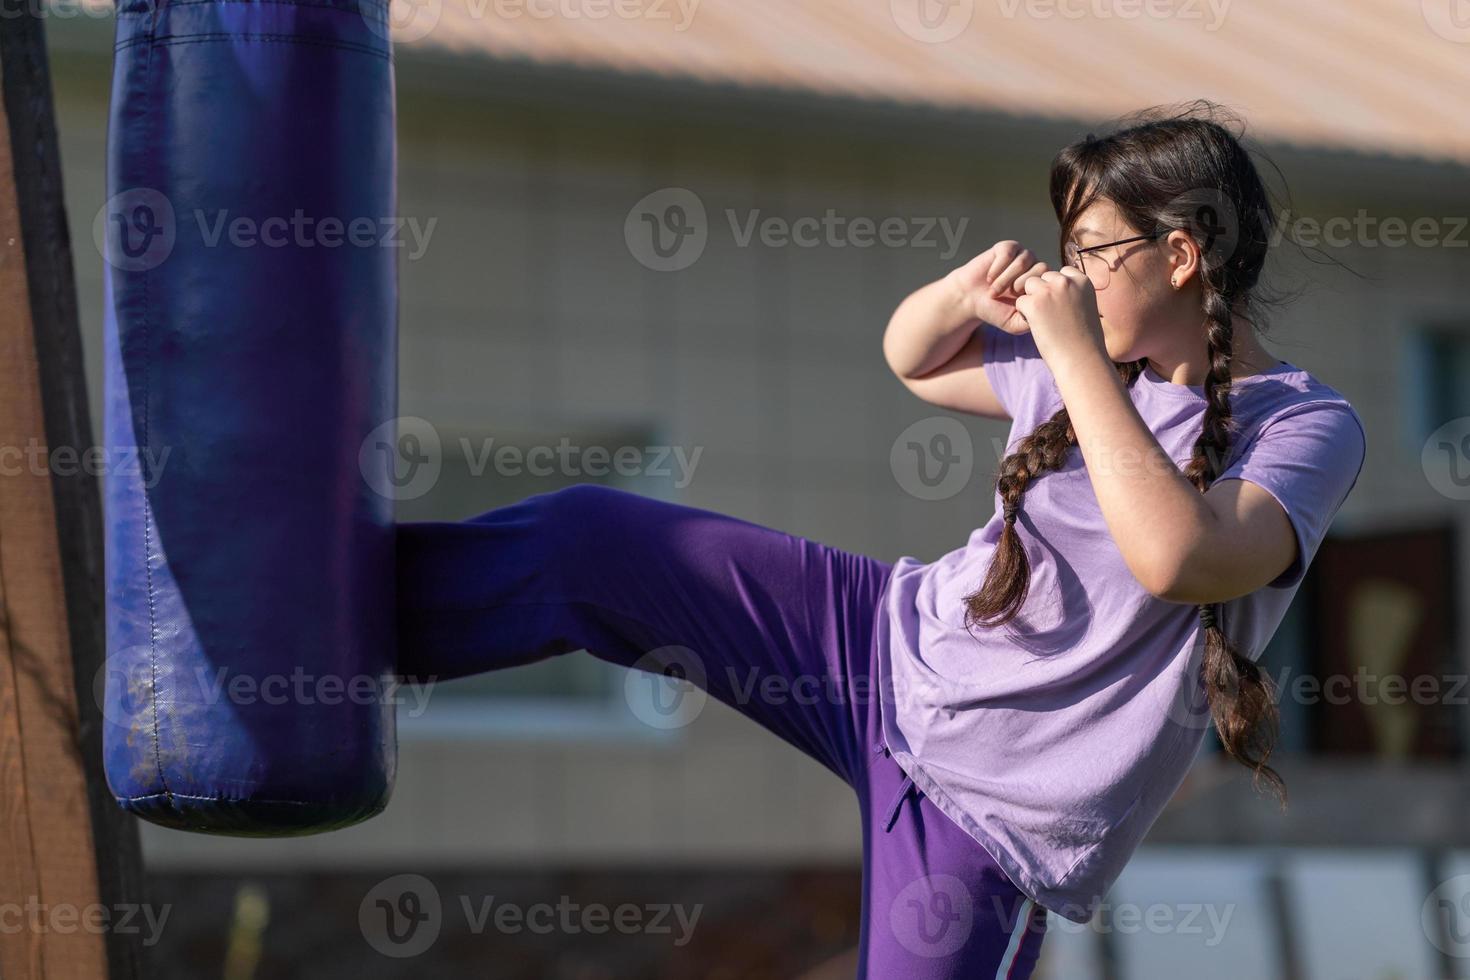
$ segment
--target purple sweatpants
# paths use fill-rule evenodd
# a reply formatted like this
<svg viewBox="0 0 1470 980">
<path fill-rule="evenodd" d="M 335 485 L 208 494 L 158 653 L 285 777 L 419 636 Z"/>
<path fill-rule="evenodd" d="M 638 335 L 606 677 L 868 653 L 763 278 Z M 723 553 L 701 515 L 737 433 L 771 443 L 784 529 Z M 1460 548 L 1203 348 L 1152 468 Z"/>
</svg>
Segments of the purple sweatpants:
<svg viewBox="0 0 1470 980">
<path fill-rule="evenodd" d="M 863 978 L 1022 978 L 1030 976 L 1046 929 L 1046 912 L 1022 894 L 978 843 L 930 803 L 888 755 L 882 740 L 873 631 L 891 565 L 729 516 L 593 484 L 535 495 L 463 522 L 403 524 L 399 526 L 400 675 L 443 680 L 534 661 L 580 649 L 618 665 L 676 673 L 758 722 L 834 771 L 854 789 L 861 810 L 864 859 L 860 972 Z"/>
</svg>

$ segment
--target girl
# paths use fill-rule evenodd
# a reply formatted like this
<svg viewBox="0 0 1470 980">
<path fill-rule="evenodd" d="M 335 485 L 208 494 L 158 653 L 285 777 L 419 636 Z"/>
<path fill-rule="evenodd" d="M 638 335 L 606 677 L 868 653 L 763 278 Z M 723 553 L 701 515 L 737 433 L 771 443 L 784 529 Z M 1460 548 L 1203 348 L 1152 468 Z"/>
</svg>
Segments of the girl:
<svg viewBox="0 0 1470 980">
<path fill-rule="evenodd" d="M 1256 664 L 1362 465 L 1366 444 L 1356 412 L 1333 388 L 1263 350 L 1252 329 L 1275 212 L 1247 152 L 1208 111 L 1140 114 L 1127 129 L 1067 146 L 1053 162 L 1050 186 L 1065 264 L 1053 270 L 1015 242 L 1002 242 L 902 301 L 885 332 L 883 353 L 894 372 L 918 397 L 947 409 L 1013 421 L 995 487 L 996 514 L 962 546 L 930 564 L 905 556 L 892 565 L 716 513 L 589 485 L 536 495 L 465 522 L 405 525 L 400 529 L 401 673 L 447 679 L 581 649 L 627 667 L 678 673 L 815 757 L 854 788 L 862 817 L 864 868 L 860 976 L 882 978 L 1027 977 L 1038 957 L 1048 910 L 1084 924 L 1187 772 L 1212 719 L 1225 750 L 1280 793 L 1282 782 L 1267 764 L 1277 716 L 1271 686 Z"/>
</svg>

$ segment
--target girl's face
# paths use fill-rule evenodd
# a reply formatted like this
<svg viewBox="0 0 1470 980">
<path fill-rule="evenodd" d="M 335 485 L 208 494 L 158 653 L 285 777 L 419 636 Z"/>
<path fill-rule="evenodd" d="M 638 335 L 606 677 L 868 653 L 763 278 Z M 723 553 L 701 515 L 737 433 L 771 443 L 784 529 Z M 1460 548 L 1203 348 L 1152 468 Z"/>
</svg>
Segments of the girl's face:
<svg viewBox="0 0 1470 980">
<path fill-rule="evenodd" d="M 1107 353 L 1113 361 L 1126 362 L 1163 353 L 1171 343 L 1168 324 L 1178 324 L 1192 302 L 1198 310 L 1198 298 L 1190 296 L 1195 259 L 1189 253 L 1194 244 L 1187 234 L 1177 230 L 1159 238 L 1109 246 L 1081 255 L 1083 268 L 1094 286 Z M 1101 198 L 1082 212 L 1072 230 L 1071 241 L 1081 249 L 1139 236 L 1144 231 L 1130 227 L 1112 202 Z M 1180 289 L 1171 286 L 1171 278 L 1179 279 Z"/>
</svg>

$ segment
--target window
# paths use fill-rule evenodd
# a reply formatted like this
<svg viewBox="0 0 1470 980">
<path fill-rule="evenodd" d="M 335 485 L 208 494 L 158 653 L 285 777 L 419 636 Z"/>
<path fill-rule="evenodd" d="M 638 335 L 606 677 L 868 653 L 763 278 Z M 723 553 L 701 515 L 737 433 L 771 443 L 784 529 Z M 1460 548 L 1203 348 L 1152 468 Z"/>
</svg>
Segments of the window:
<svg viewBox="0 0 1470 980">
<path fill-rule="evenodd" d="M 1406 359 L 1407 377 L 1402 389 L 1409 401 L 1405 415 L 1409 428 L 1407 439 L 1409 451 L 1417 458 L 1426 439 L 1445 422 L 1470 415 L 1470 385 L 1465 380 L 1470 377 L 1470 328 L 1440 326 L 1425 328 L 1411 334 Z"/>
</svg>

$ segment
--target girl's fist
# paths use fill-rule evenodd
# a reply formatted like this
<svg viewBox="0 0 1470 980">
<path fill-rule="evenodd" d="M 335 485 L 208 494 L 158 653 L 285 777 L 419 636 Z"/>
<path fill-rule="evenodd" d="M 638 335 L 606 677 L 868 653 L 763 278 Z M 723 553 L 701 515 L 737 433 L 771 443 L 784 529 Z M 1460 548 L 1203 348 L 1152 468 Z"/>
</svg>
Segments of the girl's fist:
<svg viewBox="0 0 1470 980">
<path fill-rule="evenodd" d="M 997 243 L 948 275 L 960 293 L 964 307 L 974 318 L 992 324 L 1008 333 L 1019 334 L 1030 329 L 1026 319 L 1017 309 L 1016 300 L 1024 294 L 1027 281 L 1048 271 L 1048 266 L 1037 259 L 1033 252 L 1014 241 L 1006 240 Z"/>
</svg>

